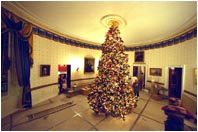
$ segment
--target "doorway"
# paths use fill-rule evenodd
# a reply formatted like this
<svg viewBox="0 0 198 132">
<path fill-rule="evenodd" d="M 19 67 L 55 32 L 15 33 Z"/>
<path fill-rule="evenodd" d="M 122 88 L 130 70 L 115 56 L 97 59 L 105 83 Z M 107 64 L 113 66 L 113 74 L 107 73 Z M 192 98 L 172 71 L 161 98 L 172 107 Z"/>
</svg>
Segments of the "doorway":
<svg viewBox="0 0 198 132">
<path fill-rule="evenodd" d="M 168 87 L 168 96 L 171 97 L 177 98 L 181 98 L 182 92 L 182 75 L 183 69 L 179 67 L 180 68 L 176 67 L 173 67 L 175 68 L 169 68 L 168 70 L 169 74 L 168 78 L 169 76 Z"/>
<path fill-rule="evenodd" d="M 146 80 L 146 74 L 145 76 L 146 70 L 146 66 L 134 65 L 133 68 L 132 77 L 137 77 L 139 82 L 141 82 L 141 87 L 140 85 L 141 88 L 139 89 L 141 89 L 145 88 Z"/>
</svg>

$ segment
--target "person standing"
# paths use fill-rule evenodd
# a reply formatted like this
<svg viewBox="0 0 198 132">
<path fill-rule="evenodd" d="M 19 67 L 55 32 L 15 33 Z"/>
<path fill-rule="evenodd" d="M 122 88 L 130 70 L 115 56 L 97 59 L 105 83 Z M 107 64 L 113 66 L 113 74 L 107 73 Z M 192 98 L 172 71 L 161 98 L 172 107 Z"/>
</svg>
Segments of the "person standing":
<svg viewBox="0 0 198 132">
<path fill-rule="evenodd" d="M 133 86 L 135 96 L 139 99 L 139 90 L 138 79 L 136 79 L 135 82 L 133 82 L 132 88 Z"/>
<path fill-rule="evenodd" d="M 67 92 L 67 84 L 66 79 L 63 79 L 62 85 L 62 89 L 63 93 Z"/>
<path fill-rule="evenodd" d="M 59 89 L 59 93 L 60 95 L 63 91 L 63 87 L 62 89 L 63 85 L 63 81 L 64 75 L 62 75 L 60 74 L 58 79 Z"/>
<path fill-rule="evenodd" d="M 144 74 L 145 73 L 141 72 L 138 78 L 139 89 L 142 90 L 144 87 Z"/>
</svg>

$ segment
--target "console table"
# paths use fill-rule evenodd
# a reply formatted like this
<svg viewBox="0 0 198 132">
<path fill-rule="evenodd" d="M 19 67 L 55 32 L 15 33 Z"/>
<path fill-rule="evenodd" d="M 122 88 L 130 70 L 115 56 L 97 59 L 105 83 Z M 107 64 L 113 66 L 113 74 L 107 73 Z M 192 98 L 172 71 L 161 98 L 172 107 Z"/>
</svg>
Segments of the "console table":
<svg viewBox="0 0 198 132">
<path fill-rule="evenodd" d="M 186 109 L 180 106 L 169 105 L 165 105 L 167 106 L 162 107 L 162 111 L 163 109 L 164 111 L 167 116 L 167 120 L 165 122 L 165 131 L 183 131 L 184 129 L 184 118 L 193 119 L 194 119 L 194 116 Z"/>
<path fill-rule="evenodd" d="M 76 84 L 74 84 L 70 90 L 68 92 L 66 96 L 69 98 L 74 96 L 77 95 L 82 94 L 87 95 L 90 89 L 86 89 L 88 88 L 92 88 L 91 87 L 95 86 L 94 83 L 82 83 L 78 85 Z"/>
</svg>

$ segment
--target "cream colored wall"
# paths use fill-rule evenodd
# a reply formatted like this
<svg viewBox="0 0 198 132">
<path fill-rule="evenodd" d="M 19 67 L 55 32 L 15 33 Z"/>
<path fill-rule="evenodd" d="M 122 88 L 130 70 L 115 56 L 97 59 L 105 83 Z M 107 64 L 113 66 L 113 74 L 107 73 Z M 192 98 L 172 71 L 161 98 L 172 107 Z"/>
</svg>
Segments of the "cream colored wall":
<svg viewBox="0 0 198 132">
<path fill-rule="evenodd" d="M 53 83 L 57 83 L 58 77 L 58 64 L 70 64 L 71 66 L 71 80 L 79 79 L 90 78 L 96 77 L 97 71 L 97 66 L 101 55 L 101 51 L 100 50 L 96 50 L 78 47 L 64 44 L 38 36 L 39 35 L 34 35 L 33 43 L 34 43 L 33 55 L 34 59 L 34 64 L 32 69 L 31 70 L 31 88 L 44 85 Z M 32 97 L 33 105 L 57 95 L 58 93 L 58 87 L 57 85 L 53 85 L 37 90 L 33 90 L 32 93 Z M 84 58 L 86 57 L 91 57 L 95 58 L 95 73 L 84 74 Z M 40 77 L 40 65 L 43 64 L 47 64 L 51 65 L 51 71 L 50 76 Z M 79 67 L 79 71 L 76 71 L 77 67 Z"/>
<path fill-rule="evenodd" d="M 182 106 L 186 108 L 187 110 L 188 108 L 188 111 L 195 115 L 198 115 L 196 114 L 197 112 L 197 97 L 194 97 L 186 93 L 183 93 L 182 96 Z"/>
<path fill-rule="evenodd" d="M 97 71 L 98 62 L 101 55 L 101 51 L 97 50 L 83 48 L 67 45 L 34 35 L 34 66 L 31 71 L 31 87 L 35 87 L 43 85 L 57 82 L 57 68 L 58 64 L 71 64 L 71 79 L 91 78 L 96 76 L 96 72 L 93 74 L 84 74 L 83 67 L 84 69 L 84 57 L 92 57 L 96 59 L 95 67 L 95 71 Z M 147 69 L 147 80 L 153 79 L 158 82 L 167 84 L 166 79 L 168 66 L 184 66 L 185 73 L 184 77 L 185 81 L 183 84 L 184 89 L 195 93 L 197 92 L 196 86 L 193 82 L 193 69 L 197 66 L 196 56 L 196 52 L 197 47 L 196 43 L 197 39 L 196 38 L 184 42 L 180 44 L 175 45 L 163 48 L 150 50 L 145 50 L 145 65 Z M 38 90 L 32 91 L 33 104 L 36 104 L 41 101 L 45 100 L 54 96 L 58 94 L 58 89 L 56 85 L 54 85 L 41 89 L 43 90 Z M 39 77 L 40 71 L 40 64 L 51 64 L 51 75 L 46 77 Z M 149 68 L 162 68 L 162 77 L 150 76 L 149 73 Z M 129 65 L 131 66 L 130 75 L 132 75 L 132 67 L 134 64 L 134 52 L 126 52 L 129 56 Z M 79 71 L 75 71 L 77 67 L 79 67 Z M 48 93 L 46 97 L 46 93 Z M 142 64 L 137 64 L 140 65 Z"/>
<path fill-rule="evenodd" d="M 83 74 L 84 62 L 84 57 L 92 57 L 96 59 L 95 70 L 97 70 L 98 61 L 101 55 L 101 51 L 97 50 L 82 48 L 68 45 L 60 43 L 44 38 L 34 35 L 34 50 L 33 48 L 34 54 L 34 64 L 31 70 L 31 78 L 30 76 L 31 84 L 31 88 L 57 82 L 58 72 L 57 74 L 57 69 L 58 64 L 71 64 L 71 79 L 91 78 L 96 76 L 96 72 L 93 74 Z M 148 71 L 150 67 L 162 68 L 163 72 L 162 77 L 154 78 L 160 82 L 165 83 L 165 69 L 167 66 L 176 65 L 176 66 L 185 65 L 185 76 L 184 89 L 196 94 L 197 92 L 197 86 L 193 82 L 194 78 L 193 77 L 193 70 L 197 65 L 197 38 L 192 39 L 176 45 L 158 49 L 150 50 L 145 50 L 145 64 L 144 64 L 147 68 L 147 78 L 150 79 L 149 73 Z M 1 116 L 2 118 L 11 113 L 15 111 L 20 107 L 21 101 L 21 88 L 16 84 L 11 84 L 11 81 L 9 81 L 9 94 L 1 99 Z M 47 87 L 32 91 L 32 99 L 33 105 L 57 95 L 58 93 L 58 85 L 53 85 Z M 51 64 L 51 75 L 44 77 L 40 77 L 40 64 Z M 134 52 L 127 52 L 129 55 L 129 64 L 131 68 L 130 72 L 132 72 L 132 67 L 134 64 Z M 79 67 L 79 71 L 77 73 L 76 68 Z"/>
<path fill-rule="evenodd" d="M 167 77 L 168 67 L 171 66 L 179 66 L 184 67 L 184 80 L 183 85 L 184 89 L 182 90 L 187 90 L 191 92 L 196 94 L 197 92 L 197 85 L 194 84 L 194 79 L 193 72 L 195 67 L 196 69 L 197 65 L 197 38 L 194 38 L 192 39 L 179 44 L 162 48 L 150 50 L 145 50 L 145 64 L 138 64 L 140 65 L 144 65 L 148 68 L 147 69 L 146 75 L 148 80 L 154 79 L 155 81 L 167 84 Z M 150 76 L 149 73 L 149 68 L 162 68 L 162 75 L 161 77 L 157 76 Z M 133 64 L 131 65 L 137 65 L 133 63 L 134 61 L 134 52 L 132 52 L 131 55 L 133 61 L 132 62 Z"/>
</svg>

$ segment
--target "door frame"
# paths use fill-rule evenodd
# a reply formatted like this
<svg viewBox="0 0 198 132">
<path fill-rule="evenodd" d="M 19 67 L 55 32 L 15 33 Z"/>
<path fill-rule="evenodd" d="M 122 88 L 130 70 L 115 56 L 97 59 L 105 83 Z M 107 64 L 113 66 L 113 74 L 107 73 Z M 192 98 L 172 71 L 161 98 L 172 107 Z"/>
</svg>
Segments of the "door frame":
<svg viewBox="0 0 198 132">
<path fill-rule="evenodd" d="M 145 73 L 144 74 L 145 78 L 144 83 L 146 88 L 147 79 L 148 73 L 147 74 L 148 68 L 149 67 L 145 64 L 132 64 L 132 68 L 131 69 L 132 71 L 130 76 L 134 77 L 133 76 L 133 66 L 144 66 L 145 68 Z"/>
<path fill-rule="evenodd" d="M 166 87 L 168 91 L 169 83 L 169 68 L 182 68 L 182 77 L 181 92 L 181 99 L 184 91 L 185 81 L 185 67 L 187 66 L 183 65 L 168 65 L 170 66 L 165 67 L 165 89 Z"/>
</svg>

